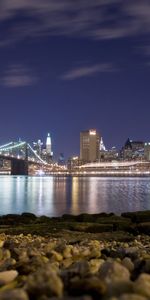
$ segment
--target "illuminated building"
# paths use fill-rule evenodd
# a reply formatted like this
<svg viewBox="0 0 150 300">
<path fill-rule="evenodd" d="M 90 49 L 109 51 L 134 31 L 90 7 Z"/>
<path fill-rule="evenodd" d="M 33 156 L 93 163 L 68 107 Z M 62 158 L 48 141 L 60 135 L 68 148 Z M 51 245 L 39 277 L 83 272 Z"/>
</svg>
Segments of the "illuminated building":
<svg viewBox="0 0 150 300">
<path fill-rule="evenodd" d="M 118 160 L 118 157 L 119 155 L 117 150 L 116 147 L 112 147 L 112 148 L 108 150 L 104 149 L 106 150 L 100 150 L 100 161 L 103 162 L 110 162 L 114 160 Z"/>
<path fill-rule="evenodd" d="M 84 162 L 96 162 L 98 159 L 99 161 L 99 156 L 100 140 L 100 136 L 98 132 L 94 129 L 89 129 L 91 130 L 83 131 L 80 134 L 80 159 Z"/>
<path fill-rule="evenodd" d="M 65 165 L 65 163 L 64 154 L 62 153 L 60 153 L 58 161 L 58 165 Z"/>
<path fill-rule="evenodd" d="M 51 140 L 50 133 L 48 133 L 46 141 L 46 153 L 49 155 L 51 155 Z"/>
<path fill-rule="evenodd" d="M 70 157 L 68 160 L 67 164 L 68 170 L 72 170 L 76 169 L 83 164 L 83 161 L 77 156 L 72 156 L 74 157 Z"/>
<path fill-rule="evenodd" d="M 150 143 L 145 143 L 144 148 L 144 158 L 148 161 L 150 161 Z"/>
<path fill-rule="evenodd" d="M 106 148 L 103 141 L 102 137 L 101 136 L 100 143 L 100 151 L 106 151 Z"/>
<path fill-rule="evenodd" d="M 40 157 L 42 154 L 42 146 L 43 144 L 40 139 L 36 142 L 33 142 L 33 148 Z"/>
<path fill-rule="evenodd" d="M 130 160 L 128 159 L 136 159 L 144 157 L 144 142 L 142 141 L 133 141 L 128 138 L 121 150 L 121 157 L 126 160 L 126 159 Z"/>
<path fill-rule="evenodd" d="M 49 132 L 46 139 L 46 150 L 45 148 L 46 161 L 50 163 L 52 160 L 53 154 L 52 150 L 52 146 L 50 134 Z"/>
</svg>

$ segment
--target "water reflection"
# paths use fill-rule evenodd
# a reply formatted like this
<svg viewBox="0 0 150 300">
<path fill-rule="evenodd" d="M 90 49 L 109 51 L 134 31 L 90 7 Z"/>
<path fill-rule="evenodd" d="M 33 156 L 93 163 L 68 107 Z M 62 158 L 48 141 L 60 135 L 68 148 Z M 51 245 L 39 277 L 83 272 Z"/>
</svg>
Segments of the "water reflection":
<svg viewBox="0 0 150 300">
<path fill-rule="evenodd" d="M 84 212 L 90 213 L 105 212 L 113 212 L 119 214 L 124 211 L 133 211 L 150 209 L 150 182 L 149 178 L 118 178 L 84 177 L 37 177 L 15 176 L 0 176 L 0 214 L 30 212 L 34 213 L 38 215 L 59 216 L 65 213 L 78 214 Z"/>
</svg>

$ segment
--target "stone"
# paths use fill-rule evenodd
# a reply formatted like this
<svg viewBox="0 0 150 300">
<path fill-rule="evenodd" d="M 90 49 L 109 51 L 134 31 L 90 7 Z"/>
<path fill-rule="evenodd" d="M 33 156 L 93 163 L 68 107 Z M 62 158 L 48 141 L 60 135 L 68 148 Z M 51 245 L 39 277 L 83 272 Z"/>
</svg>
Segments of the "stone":
<svg viewBox="0 0 150 300">
<path fill-rule="evenodd" d="M 29 298 L 27 294 L 23 289 L 19 288 L 18 289 L 14 289 L 10 290 L 12 289 L 1 291 L 0 292 L 0 300 L 11 300 L 9 299 L 14 300 L 29 300 Z"/>
<path fill-rule="evenodd" d="M 114 261 L 106 261 L 105 264 L 104 262 L 100 268 L 99 273 L 100 278 L 104 279 L 107 283 L 118 281 L 128 281 L 130 279 L 130 275 L 129 270 L 118 262 Z"/>
<path fill-rule="evenodd" d="M 150 274 L 142 273 L 144 274 L 140 274 L 140 275 L 136 281 L 135 281 L 134 285 L 134 289 L 135 293 L 139 294 L 146 297 L 150 298 Z"/>
<path fill-rule="evenodd" d="M 101 266 L 105 261 L 102 259 L 91 259 L 89 262 L 89 270 L 91 274 L 94 274 L 98 272 Z"/>
<path fill-rule="evenodd" d="M 118 300 L 147 300 L 147 298 L 137 294 L 133 294 L 129 293 L 128 294 L 124 294 L 119 297 Z"/>
<path fill-rule="evenodd" d="M 129 257 L 125 257 L 122 261 L 122 265 L 126 267 L 130 272 L 131 273 L 134 269 L 134 265 L 132 261 Z"/>
<path fill-rule="evenodd" d="M 119 281 L 106 283 L 107 287 L 107 295 L 112 296 L 119 296 L 124 293 L 133 293 L 133 282 L 129 280 L 127 281 Z"/>
<path fill-rule="evenodd" d="M 106 286 L 104 282 L 98 278 L 96 277 L 90 277 L 92 278 L 87 278 L 79 279 L 78 281 L 78 279 L 70 283 L 69 290 L 69 294 L 76 296 L 86 295 L 86 294 L 91 296 L 95 299 L 99 299 L 99 297 L 105 294 L 106 290 Z"/>
<path fill-rule="evenodd" d="M 15 270 L 8 270 L 10 271 L 6 271 L 0 272 L 0 284 L 3 285 L 7 284 L 14 280 L 18 275 L 18 272 Z"/>
<path fill-rule="evenodd" d="M 61 279 L 57 274 L 56 272 L 52 271 L 50 267 L 49 268 L 48 266 L 44 268 L 36 271 L 28 276 L 26 285 L 25 286 L 26 291 L 28 292 L 31 297 L 36 298 L 37 294 L 39 296 L 43 294 L 50 297 L 53 296 L 62 297 L 63 293 L 63 283 Z"/>
</svg>

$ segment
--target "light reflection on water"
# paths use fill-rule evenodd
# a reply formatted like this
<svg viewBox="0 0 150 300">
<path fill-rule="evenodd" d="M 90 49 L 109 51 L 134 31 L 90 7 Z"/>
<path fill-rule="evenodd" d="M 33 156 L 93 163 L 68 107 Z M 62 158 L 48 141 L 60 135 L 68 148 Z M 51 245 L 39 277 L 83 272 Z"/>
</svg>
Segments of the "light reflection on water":
<svg viewBox="0 0 150 300">
<path fill-rule="evenodd" d="M 11 213 L 33 212 L 37 215 L 60 216 L 65 213 L 76 214 L 85 212 L 89 213 L 108 212 L 112 212 L 119 214 L 122 212 L 130 211 L 145 210 L 150 209 L 150 178 L 112 178 L 90 177 L 43 177 L 9 176 L 0 176 L 0 215 Z"/>
</svg>

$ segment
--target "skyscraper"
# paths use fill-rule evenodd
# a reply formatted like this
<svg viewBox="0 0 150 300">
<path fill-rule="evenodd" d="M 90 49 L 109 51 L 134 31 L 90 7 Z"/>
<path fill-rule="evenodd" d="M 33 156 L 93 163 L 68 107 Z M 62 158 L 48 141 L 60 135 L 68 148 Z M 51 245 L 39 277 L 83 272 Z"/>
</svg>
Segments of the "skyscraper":
<svg viewBox="0 0 150 300">
<path fill-rule="evenodd" d="M 49 132 L 46 139 L 46 147 L 43 151 L 43 158 L 49 163 L 51 163 L 53 158 L 52 145 L 50 134 Z"/>
<path fill-rule="evenodd" d="M 91 130 L 83 131 L 80 134 L 80 159 L 85 162 L 94 162 L 99 160 L 99 154 L 100 140 L 100 136 L 96 129 L 89 129 Z"/>
<path fill-rule="evenodd" d="M 43 144 L 40 139 L 36 142 L 33 142 L 33 147 L 37 154 L 40 156 L 42 155 L 42 146 Z"/>
<path fill-rule="evenodd" d="M 51 155 L 51 140 L 50 133 L 48 133 L 46 141 L 46 151 L 47 155 Z"/>
</svg>

